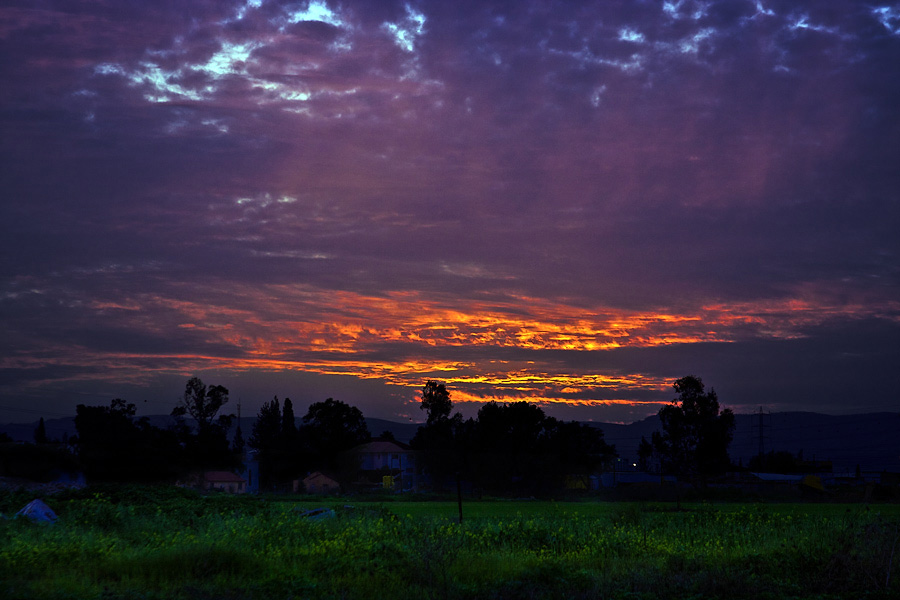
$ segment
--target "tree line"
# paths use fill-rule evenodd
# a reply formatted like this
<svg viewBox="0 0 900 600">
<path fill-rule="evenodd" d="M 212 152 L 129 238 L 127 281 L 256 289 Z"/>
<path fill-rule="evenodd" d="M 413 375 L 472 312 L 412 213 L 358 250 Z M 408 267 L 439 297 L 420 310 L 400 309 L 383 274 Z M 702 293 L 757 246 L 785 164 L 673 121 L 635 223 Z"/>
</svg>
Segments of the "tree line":
<svg viewBox="0 0 900 600">
<path fill-rule="evenodd" d="M 605 442 L 601 429 L 573 421 L 564 422 L 546 415 L 539 406 L 523 401 L 508 403 L 488 402 L 480 408 L 475 418 L 464 419 L 459 412 L 454 413 L 450 395 L 444 384 L 428 380 L 422 391 L 420 408 L 426 412 L 427 418 L 411 442 L 411 446 L 421 452 L 434 486 L 439 488 L 451 485 L 460 478 L 483 490 L 517 494 L 538 494 L 563 487 L 567 476 L 590 475 L 616 456 L 615 447 Z"/>
<path fill-rule="evenodd" d="M 51 448 L 41 419 L 35 434 L 38 450 L 29 452 L 5 443 L 0 454 L 0 469 L 9 475 L 18 470 L 40 471 L 45 478 L 53 465 L 69 470 L 79 467 L 89 481 L 144 482 L 171 482 L 197 470 L 239 470 L 246 446 L 254 450 L 261 489 L 287 489 L 291 482 L 316 469 L 351 480 L 357 465 L 347 451 L 372 439 L 361 410 L 333 398 L 311 404 L 298 423 L 291 400 L 274 398 L 261 406 L 246 443 L 239 423 L 230 441 L 228 436 L 236 416 L 223 410 L 228 402 L 228 389 L 220 385 L 207 386 L 196 376 L 187 381 L 183 395 L 171 414 L 175 423 L 165 428 L 152 425 L 146 417 L 136 418 L 134 405 L 117 398 L 107 406 L 76 406 L 76 437 L 67 441 L 77 449 L 77 462 L 67 453 Z M 487 402 L 468 420 L 455 410 L 445 384 L 428 380 L 422 390 L 420 407 L 427 417 L 410 443 L 430 487 L 445 490 L 461 480 L 478 489 L 505 494 L 539 494 L 564 487 L 566 478 L 586 477 L 609 466 L 618 455 L 615 447 L 607 443 L 600 428 L 573 421 L 565 422 L 546 415 L 539 406 L 524 401 L 508 403 Z M 714 390 L 706 391 L 700 377 L 686 376 L 673 383 L 678 397 L 658 411 L 662 428 L 638 446 L 639 467 L 646 470 L 653 462 L 663 471 L 702 485 L 710 477 L 723 472 L 730 464 L 727 451 L 734 429 L 734 415 L 729 409 L 721 410 Z"/>
<path fill-rule="evenodd" d="M 264 489 L 284 489 L 292 481 L 313 470 L 323 470 L 346 478 L 352 477 L 355 465 L 345 451 L 368 441 L 371 437 L 362 412 L 357 408 L 331 398 L 311 404 L 299 427 L 294 416 L 292 401 L 287 397 L 281 406 L 276 396 L 260 408 L 248 445 L 255 450 L 259 468 L 260 486 Z"/>
<path fill-rule="evenodd" d="M 228 400 L 228 389 L 221 385 L 207 386 L 196 376 L 188 381 L 182 398 L 170 415 L 176 419 L 174 425 L 163 429 L 150 424 L 148 418 L 135 419 L 135 405 L 114 399 L 109 406 L 77 406 L 75 420 L 78 457 L 88 481 L 146 482 L 175 481 L 194 471 L 219 470 L 239 470 L 245 457 L 245 445 L 255 450 L 259 469 L 259 483 L 263 489 L 278 489 L 311 469 L 336 470 L 339 453 L 370 438 L 363 415 L 358 409 L 330 398 L 322 402 L 313 403 L 297 428 L 291 400 L 287 397 L 282 406 L 277 397 L 262 405 L 246 443 L 239 422 L 230 442 L 228 435 L 236 417 L 222 411 Z"/>
</svg>

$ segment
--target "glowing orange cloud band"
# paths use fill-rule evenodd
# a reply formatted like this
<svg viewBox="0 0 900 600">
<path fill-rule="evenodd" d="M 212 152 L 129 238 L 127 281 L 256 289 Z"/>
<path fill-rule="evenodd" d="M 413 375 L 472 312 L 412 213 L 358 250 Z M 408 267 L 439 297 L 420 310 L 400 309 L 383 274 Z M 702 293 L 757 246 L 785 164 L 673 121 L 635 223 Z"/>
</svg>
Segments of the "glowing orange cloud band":
<svg viewBox="0 0 900 600">
<path fill-rule="evenodd" d="M 418 389 L 426 378 L 438 378 L 456 386 L 458 396 L 482 402 L 493 397 L 511 399 L 529 398 L 546 402 L 593 402 L 584 396 L 617 394 L 629 396 L 640 390 L 663 390 L 668 382 L 638 373 L 586 372 L 521 361 L 515 363 L 466 357 L 466 352 L 442 353 L 442 349 L 491 347 L 550 351 L 593 351 L 703 342 L 727 342 L 754 337 L 789 338 L 802 335 L 803 328 L 832 319 L 876 314 L 873 302 L 827 302 L 819 290 L 806 290 L 792 298 L 754 303 L 710 304 L 679 315 L 671 311 L 640 312 L 609 308 L 587 309 L 544 299 L 509 295 L 498 300 L 465 301 L 415 292 L 394 292 L 379 296 L 287 285 L 237 289 L 232 282 L 225 289 L 203 289 L 202 297 L 191 301 L 173 299 L 198 295 L 177 290 L 168 296 L 146 295 L 93 302 L 93 310 L 124 328 L 171 338 L 178 330 L 211 346 L 231 350 L 207 355 L 174 352 L 154 354 L 92 352 L 83 348 L 49 348 L 42 356 L 6 357 L 0 361 L 2 367 L 36 368 L 49 364 L 94 368 L 72 378 L 97 379 L 98 369 L 110 380 L 145 380 L 155 373 L 190 373 L 208 369 L 283 371 L 288 370 L 380 380 L 392 385 Z M 879 307 L 886 314 L 898 315 L 900 303 Z"/>
</svg>

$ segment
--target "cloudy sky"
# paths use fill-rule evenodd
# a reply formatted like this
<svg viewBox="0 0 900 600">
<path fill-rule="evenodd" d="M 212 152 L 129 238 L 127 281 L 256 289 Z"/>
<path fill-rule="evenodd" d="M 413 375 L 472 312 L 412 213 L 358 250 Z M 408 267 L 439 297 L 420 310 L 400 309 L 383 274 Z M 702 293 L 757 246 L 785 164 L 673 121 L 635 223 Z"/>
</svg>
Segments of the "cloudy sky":
<svg viewBox="0 0 900 600">
<path fill-rule="evenodd" d="M 900 3 L 887 0 L 496 1 L 61 0 L 4 1 L 0 15 L 0 422 L 73 415 L 75 406 L 124 398 L 148 413 L 169 413 L 191 375 L 227 387 L 249 417 L 271 396 L 291 397 L 299 409 L 330 396 L 360 407 L 367 416 L 420 421 L 416 393 L 429 378 L 446 382 L 458 407 L 470 415 L 486 399 L 539 401 L 549 414 L 568 419 L 629 422 L 651 414 L 673 397 L 672 380 L 696 373 L 736 412 L 802 410 L 837 413 L 898 409 L 900 393 Z"/>
</svg>

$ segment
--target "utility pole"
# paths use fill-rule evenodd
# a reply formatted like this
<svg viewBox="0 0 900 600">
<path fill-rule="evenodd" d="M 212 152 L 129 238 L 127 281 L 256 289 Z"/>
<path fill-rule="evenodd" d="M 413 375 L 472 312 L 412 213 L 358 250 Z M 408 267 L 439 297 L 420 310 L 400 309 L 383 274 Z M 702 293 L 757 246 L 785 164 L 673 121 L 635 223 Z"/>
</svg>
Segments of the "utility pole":
<svg viewBox="0 0 900 600">
<path fill-rule="evenodd" d="M 244 448 L 244 442 L 241 427 L 241 402 L 239 398 L 237 405 L 237 424 L 234 436 L 232 442 L 232 448 L 240 456 L 240 460 L 243 460 Z"/>
<path fill-rule="evenodd" d="M 758 412 L 754 416 L 753 430 L 754 428 L 756 430 L 755 435 L 758 441 L 758 457 L 760 468 L 762 468 L 765 455 L 765 440 L 768 436 L 765 435 L 765 428 L 769 426 L 765 422 L 764 418 L 767 416 L 762 406 L 760 406 Z"/>
</svg>

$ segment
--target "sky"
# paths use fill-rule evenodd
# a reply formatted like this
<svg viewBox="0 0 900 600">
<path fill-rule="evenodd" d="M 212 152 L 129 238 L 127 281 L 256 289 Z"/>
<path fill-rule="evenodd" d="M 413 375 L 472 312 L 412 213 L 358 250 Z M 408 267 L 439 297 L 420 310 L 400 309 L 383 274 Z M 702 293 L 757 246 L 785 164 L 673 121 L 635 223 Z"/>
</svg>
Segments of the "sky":
<svg viewBox="0 0 900 600">
<path fill-rule="evenodd" d="M 831 0 L 513 1 L 41 0 L 4 0 L 0 19 L 0 423 L 73 415 L 76 407 L 125 398 L 143 414 L 170 413 L 191 376 L 230 388 L 230 408 L 250 417 L 268 399 L 291 397 L 300 416 L 309 404 L 331 397 L 359 407 L 367 417 L 422 421 L 417 396 L 427 379 L 445 383 L 457 408 L 470 417 L 483 402 L 528 400 L 557 418 L 628 423 L 654 414 L 675 396 L 671 383 L 688 373 L 701 377 L 734 412 L 801 410 L 837 414 L 899 410 L 900 327 L 900 2 Z"/>
</svg>

